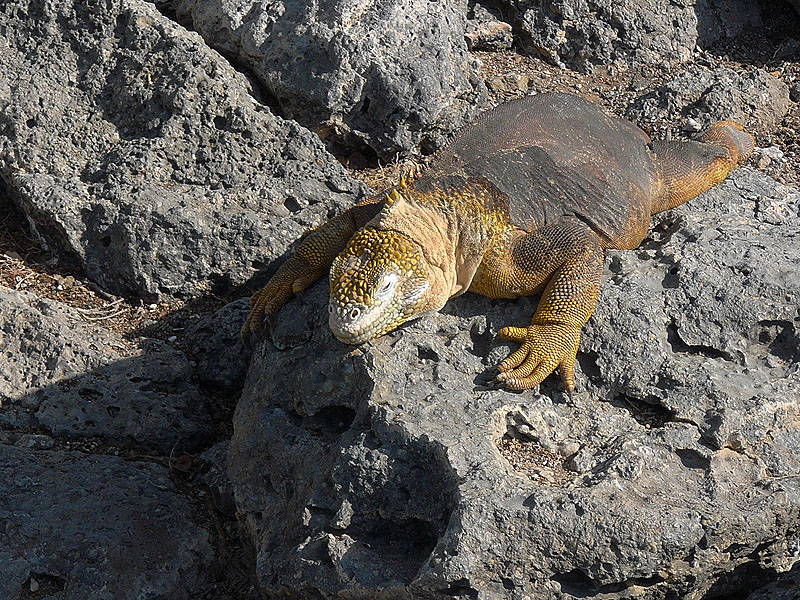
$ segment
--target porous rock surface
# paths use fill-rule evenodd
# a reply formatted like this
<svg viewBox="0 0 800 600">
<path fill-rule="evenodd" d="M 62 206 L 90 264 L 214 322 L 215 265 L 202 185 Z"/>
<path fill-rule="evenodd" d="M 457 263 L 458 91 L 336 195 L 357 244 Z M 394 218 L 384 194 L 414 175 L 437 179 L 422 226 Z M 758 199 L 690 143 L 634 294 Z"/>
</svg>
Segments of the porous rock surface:
<svg viewBox="0 0 800 600">
<path fill-rule="evenodd" d="M 153 341 L 147 351 L 132 348 L 117 335 L 84 321 L 77 310 L 52 300 L 0 287 L 0 429 L 44 431 L 49 434 L 75 438 L 96 437 L 109 444 L 158 452 L 162 454 L 195 450 L 207 442 L 213 431 L 209 409 L 192 379 L 192 368 L 184 354 L 167 344 Z"/>
<path fill-rule="evenodd" d="M 189 600 L 207 582 L 212 553 L 208 533 L 192 521 L 188 505 L 178 495 L 166 469 L 155 464 L 127 461 L 113 456 L 93 456 L 76 452 L 32 451 L 0 443 L 0 598 L 8 599 L 45 597 L 52 600 L 87 598 L 102 600 L 152 599 Z"/>
<path fill-rule="evenodd" d="M 745 167 L 720 186 L 676 210 L 657 217 L 654 231 L 638 251 L 611 253 L 598 307 L 581 340 L 579 390 L 571 402 L 551 376 L 539 392 L 512 393 L 492 388 L 490 370 L 510 349 L 494 338 L 499 327 L 529 322 L 536 300 L 494 301 L 469 294 L 450 302 L 443 312 L 422 319 L 355 349 L 335 342 L 327 327 L 327 285 L 321 281 L 306 294 L 302 307 L 285 307 L 270 339 L 256 348 L 237 415 L 229 456 L 229 471 L 242 525 L 256 552 L 256 573 L 264 593 L 305 598 L 434 598 L 619 599 L 714 598 L 746 593 L 794 567 L 800 538 L 800 193 Z"/>
<path fill-rule="evenodd" d="M 748 0 L 608 0 L 504 0 L 515 11 L 517 25 L 526 35 L 525 45 L 555 64 L 582 70 L 590 70 L 595 66 L 616 62 L 626 65 L 656 63 L 665 60 L 688 60 L 697 45 L 706 46 L 725 38 L 735 37 L 749 27 L 758 26 L 761 22 L 761 4 Z"/>
<path fill-rule="evenodd" d="M 762 68 L 743 74 L 728 68 L 709 69 L 694 66 L 652 92 L 637 99 L 626 111 L 626 117 L 645 126 L 647 122 L 666 118 L 674 122 L 683 122 L 688 118 L 695 119 L 699 128 L 721 120 L 733 119 L 750 128 L 757 126 L 771 128 L 779 124 L 789 111 L 790 99 L 787 85 Z"/>
<path fill-rule="evenodd" d="M 491 11 L 481 4 L 471 3 L 466 26 L 465 37 L 469 50 L 498 51 L 510 49 L 514 41 L 513 37 L 512 26 L 499 18 L 503 15 L 497 15 L 495 11 Z"/>
<path fill-rule="evenodd" d="M 84 2 L 53 3 L 42 0 L 10 0 L 0 4 L 0 175 L 10 194 L 49 245 L 78 258 L 85 273 L 108 291 L 150 299 L 196 296 L 211 288 L 221 293 L 251 277 L 264 263 L 282 255 L 308 226 L 324 220 L 331 205 L 350 204 L 361 192 L 361 185 L 348 178 L 342 166 L 329 155 L 318 138 L 295 123 L 277 117 L 252 97 L 247 80 L 193 34 L 161 15 L 152 4 L 135 0 L 111 0 L 99 4 Z"/>
<path fill-rule="evenodd" d="M 213 47 L 242 63 L 277 102 L 283 115 L 346 144 L 368 146 L 385 160 L 420 149 L 429 152 L 441 146 L 461 126 L 472 120 L 487 104 L 486 88 L 477 73 L 478 64 L 468 53 L 465 38 L 467 1 L 433 2 L 426 0 L 384 0 L 369 3 L 360 0 L 282 1 L 265 3 L 258 0 L 167 0 L 160 3 L 175 11 L 179 20 L 188 22 Z"/>
</svg>

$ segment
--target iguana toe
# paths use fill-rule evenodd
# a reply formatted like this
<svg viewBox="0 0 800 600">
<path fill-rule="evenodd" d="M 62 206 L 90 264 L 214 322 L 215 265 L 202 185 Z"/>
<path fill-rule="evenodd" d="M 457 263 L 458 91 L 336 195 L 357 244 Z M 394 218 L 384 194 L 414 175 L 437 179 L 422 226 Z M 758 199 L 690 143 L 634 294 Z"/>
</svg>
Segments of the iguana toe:
<svg viewBox="0 0 800 600">
<path fill-rule="evenodd" d="M 533 324 L 526 328 L 506 327 L 497 332 L 499 337 L 522 343 L 521 347 L 498 365 L 500 372 L 497 377 L 508 389 L 517 390 L 529 389 L 538 385 L 558 367 L 565 388 L 570 392 L 574 390 L 574 365 L 580 338 L 580 327 L 560 324 Z"/>
<path fill-rule="evenodd" d="M 265 325 L 270 326 L 278 312 L 302 287 L 292 278 L 272 280 L 263 288 L 254 294 L 250 300 L 251 310 L 241 330 L 241 335 L 244 342 L 248 345 L 252 337 L 257 337 L 265 330 Z"/>
</svg>

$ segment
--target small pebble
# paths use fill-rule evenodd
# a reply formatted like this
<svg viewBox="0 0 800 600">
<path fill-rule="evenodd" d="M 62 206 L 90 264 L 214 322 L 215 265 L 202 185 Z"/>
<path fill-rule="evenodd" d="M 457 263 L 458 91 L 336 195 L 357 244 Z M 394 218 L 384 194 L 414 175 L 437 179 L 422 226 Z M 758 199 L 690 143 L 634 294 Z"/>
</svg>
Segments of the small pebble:
<svg viewBox="0 0 800 600">
<path fill-rule="evenodd" d="M 507 87 L 505 79 L 499 76 L 491 79 L 488 83 L 489 87 L 494 91 L 499 92 L 503 92 L 507 91 Z"/>
<path fill-rule="evenodd" d="M 31 592 L 36 592 L 39 590 L 39 586 L 40 587 L 38 583 L 35 579 L 31 578 L 29 588 Z"/>
<path fill-rule="evenodd" d="M 524 74 L 512 74 L 506 77 L 511 84 L 519 90 L 523 92 L 527 92 L 530 85 L 530 80 L 528 76 Z"/>
<path fill-rule="evenodd" d="M 762 156 L 765 156 L 772 160 L 779 160 L 783 158 L 784 154 L 780 148 L 776 146 L 771 146 L 761 150 Z"/>
<path fill-rule="evenodd" d="M 568 457 L 573 455 L 577 453 L 580 449 L 580 444 L 575 441 L 567 441 L 560 444 L 558 448 L 559 454 L 563 457 Z"/>
<path fill-rule="evenodd" d="M 177 336 L 173 335 L 174 336 L 170 336 L 168 339 L 169 342 L 175 342 L 177 340 Z"/>
<path fill-rule="evenodd" d="M 696 120 L 692 118 L 688 118 L 686 124 L 682 127 L 683 131 L 690 132 L 695 132 L 699 131 L 702 127 L 700 123 Z"/>
</svg>

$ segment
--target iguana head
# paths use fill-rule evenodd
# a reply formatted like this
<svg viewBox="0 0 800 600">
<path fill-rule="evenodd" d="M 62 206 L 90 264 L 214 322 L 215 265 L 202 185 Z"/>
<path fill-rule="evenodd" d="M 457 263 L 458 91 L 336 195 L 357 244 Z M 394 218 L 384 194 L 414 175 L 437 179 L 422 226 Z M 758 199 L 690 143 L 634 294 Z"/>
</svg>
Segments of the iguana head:
<svg viewBox="0 0 800 600">
<path fill-rule="evenodd" d="M 340 255 L 334 260 L 330 274 L 329 324 L 334 335 L 342 342 L 356 344 L 380 336 L 420 313 L 440 308 L 448 298 L 437 301 L 431 292 L 431 269 L 423 254 L 421 247 L 407 236 L 399 232 L 368 227 L 357 232 Z"/>
</svg>

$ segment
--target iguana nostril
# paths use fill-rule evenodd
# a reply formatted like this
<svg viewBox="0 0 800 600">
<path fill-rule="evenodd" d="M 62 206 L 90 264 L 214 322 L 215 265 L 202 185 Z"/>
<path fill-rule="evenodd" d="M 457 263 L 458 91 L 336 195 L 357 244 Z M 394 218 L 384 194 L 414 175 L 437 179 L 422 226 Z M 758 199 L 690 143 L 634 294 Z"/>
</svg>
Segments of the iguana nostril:
<svg viewBox="0 0 800 600">
<path fill-rule="evenodd" d="M 354 320 L 358 318 L 360 316 L 361 310 L 358 308 L 353 308 L 350 313 L 350 318 Z"/>
</svg>

